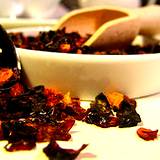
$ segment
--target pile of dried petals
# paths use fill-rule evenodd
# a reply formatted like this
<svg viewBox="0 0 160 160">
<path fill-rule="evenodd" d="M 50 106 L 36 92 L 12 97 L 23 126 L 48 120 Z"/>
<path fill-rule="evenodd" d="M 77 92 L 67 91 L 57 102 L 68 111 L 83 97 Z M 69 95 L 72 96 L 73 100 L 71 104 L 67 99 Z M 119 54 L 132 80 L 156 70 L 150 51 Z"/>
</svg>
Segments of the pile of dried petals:
<svg viewBox="0 0 160 160">
<path fill-rule="evenodd" d="M 33 36 L 27 36 L 22 33 L 23 32 L 19 32 L 13 33 L 15 32 L 9 33 L 9 35 L 17 48 L 24 48 L 28 49 L 46 51 L 64 53 L 87 54 L 110 55 L 123 55 L 138 54 L 159 53 L 160 51 L 160 43 L 157 42 L 152 44 L 148 44 L 145 46 L 136 45 L 132 45 L 132 44 L 123 49 L 115 48 L 111 50 L 105 51 L 99 50 L 95 50 L 94 48 L 87 46 L 83 46 L 82 44 L 91 36 L 89 35 L 85 35 L 87 36 L 83 37 L 78 33 L 76 32 L 66 33 L 66 31 L 64 27 L 63 29 L 55 31 L 51 30 L 47 31 L 42 31 L 37 34 L 39 35 Z"/>
</svg>

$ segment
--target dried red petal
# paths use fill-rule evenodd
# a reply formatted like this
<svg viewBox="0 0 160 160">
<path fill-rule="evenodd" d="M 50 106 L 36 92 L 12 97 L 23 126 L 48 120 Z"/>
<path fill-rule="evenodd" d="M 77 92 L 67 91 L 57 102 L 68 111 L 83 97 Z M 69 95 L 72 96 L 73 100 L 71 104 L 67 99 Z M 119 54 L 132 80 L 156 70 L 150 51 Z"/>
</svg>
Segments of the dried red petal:
<svg viewBox="0 0 160 160">
<path fill-rule="evenodd" d="M 40 142 L 45 142 L 50 141 L 51 137 L 52 138 L 54 133 L 56 129 L 57 128 L 53 126 L 48 124 L 44 124 L 46 125 L 40 125 L 38 126 L 37 141 Z"/>
<path fill-rule="evenodd" d="M 4 140 L 4 138 L 2 126 L 2 121 L 0 121 L 0 140 Z"/>
<path fill-rule="evenodd" d="M 54 134 L 54 139 L 59 140 L 68 141 L 71 137 L 70 133 L 69 132 L 69 131 L 73 126 L 75 122 L 75 120 L 71 117 L 69 117 L 65 119 L 57 128 Z"/>
<path fill-rule="evenodd" d="M 9 79 L 13 76 L 13 72 L 12 69 L 6 68 L 1 68 L 0 71 L 0 84 L 2 84 L 8 81 L 9 81 Z"/>
<path fill-rule="evenodd" d="M 109 120 L 107 125 L 109 126 L 107 127 L 114 127 L 118 126 L 118 118 L 113 116 L 109 118 L 111 120 Z"/>
<path fill-rule="evenodd" d="M 62 52 L 66 53 L 70 52 L 71 48 L 71 45 L 67 43 L 63 43 L 65 44 L 60 44 L 60 52 L 61 52 L 64 53 Z"/>
<path fill-rule="evenodd" d="M 45 89 L 44 93 L 47 98 L 47 105 L 48 107 L 52 107 L 56 105 L 58 103 L 63 99 L 63 94 L 60 93 L 53 89 L 45 88 Z"/>
<path fill-rule="evenodd" d="M 10 91 L 10 95 L 13 97 L 17 96 L 23 93 L 24 93 L 24 88 L 20 83 L 16 83 L 16 84 L 12 86 Z"/>
<path fill-rule="evenodd" d="M 31 141 L 27 141 L 22 140 L 12 143 L 8 143 L 5 147 L 6 150 L 10 152 L 18 151 L 23 150 L 31 150 L 36 147 L 36 145 L 35 141 L 29 140 Z"/>
<path fill-rule="evenodd" d="M 65 149 L 60 147 L 57 142 L 53 139 L 52 139 L 48 145 L 48 146 L 43 149 L 44 153 L 48 156 L 50 160 L 52 159 L 53 160 L 73 160 L 78 156 L 81 151 L 85 149 L 88 145 L 87 144 L 83 144 L 78 150 L 70 149 Z"/>
<path fill-rule="evenodd" d="M 138 136 L 147 141 L 156 139 L 157 138 L 158 130 L 154 130 L 143 128 L 139 128 L 137 131 Z"/>
</svg>

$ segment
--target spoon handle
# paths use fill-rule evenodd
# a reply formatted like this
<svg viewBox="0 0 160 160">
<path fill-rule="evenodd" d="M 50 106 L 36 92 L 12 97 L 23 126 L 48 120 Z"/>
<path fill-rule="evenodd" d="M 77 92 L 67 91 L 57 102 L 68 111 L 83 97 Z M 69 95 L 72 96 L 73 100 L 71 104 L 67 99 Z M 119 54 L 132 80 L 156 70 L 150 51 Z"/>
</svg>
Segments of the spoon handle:
<svg viewBox="0 0 160 160">
<path fill-rule="evenodd" d="M 140 22 L 140 32 L 138 33 L 145 35 L 152 36 L 150 35 L 160 34 L 160 6 L 158 5 L 151 5 L 149 6 L 136 9 L 135 10 L 135 11 L 138 15 Z"/>
</svg>

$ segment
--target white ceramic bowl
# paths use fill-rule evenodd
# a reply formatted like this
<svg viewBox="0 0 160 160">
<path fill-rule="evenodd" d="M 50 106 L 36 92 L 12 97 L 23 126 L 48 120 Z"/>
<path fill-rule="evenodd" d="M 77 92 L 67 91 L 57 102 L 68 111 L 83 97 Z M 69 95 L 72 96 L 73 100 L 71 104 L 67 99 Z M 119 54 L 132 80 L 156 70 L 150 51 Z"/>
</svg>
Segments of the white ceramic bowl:
<svg viewBox="0 0 160 160">
<path fill-rule="evenodd" d="M 23 67 L 25 77 L 28 83 L 32 86 L 43 84 L 47 87 L 52 87 L 57 89 L 65 93 L 66 92 L 70 91 L 72 96 L 77 96 L 83 99 L 93 99 L 98 93 L 116 90 L 135 98 L 149 95 L 154 94 L 160 91 L 160 76 L 159 72 L 160 66 L 160 54 L 132 55 L 85 55 L 62 53 L 58 53 L 39 51 L 24 49 L 17 48 L 17 51 L 20 55 L 21 62 Z M 34 33 L 35 29 L 19 29 L 15 31 L 23 31 L 27 34 Z M 37 28 L 36 32 L 42 29 L 43 28 Z"/>
</svg>

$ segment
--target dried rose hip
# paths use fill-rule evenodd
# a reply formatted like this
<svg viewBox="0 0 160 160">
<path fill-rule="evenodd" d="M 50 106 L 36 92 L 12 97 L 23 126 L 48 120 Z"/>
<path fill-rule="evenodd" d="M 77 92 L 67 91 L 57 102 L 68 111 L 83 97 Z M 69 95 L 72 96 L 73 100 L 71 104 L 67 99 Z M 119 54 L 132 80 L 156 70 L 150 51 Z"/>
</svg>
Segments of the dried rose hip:
<svg viewBox="0 0 160 160">
<path fill-rule="evenodd" d="M 158 135 L 156 134 L 158 134 L 158 130 L 154 130 L 143 128 L 139 128 L 137 131 L 138 136 L 147 141 L 156 139 Z"/>
</svg>

